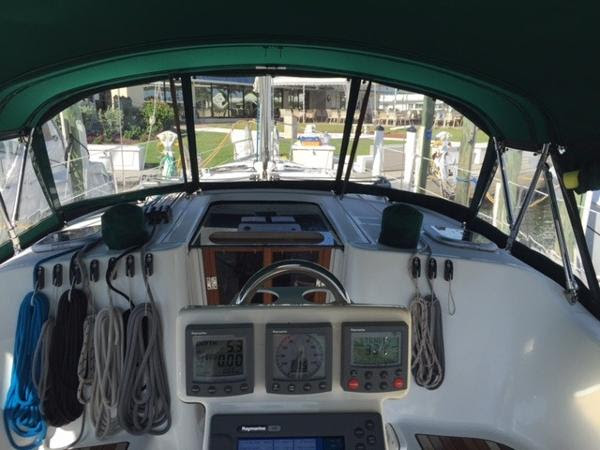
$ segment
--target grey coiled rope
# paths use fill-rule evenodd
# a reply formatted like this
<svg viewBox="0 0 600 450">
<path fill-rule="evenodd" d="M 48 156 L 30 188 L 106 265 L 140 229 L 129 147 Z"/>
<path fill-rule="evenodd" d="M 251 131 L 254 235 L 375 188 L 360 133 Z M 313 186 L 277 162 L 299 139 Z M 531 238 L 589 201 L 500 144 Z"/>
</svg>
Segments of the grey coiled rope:
<svg viewBox="0 0 600 450">
<path fill-rule="evenodd" d="M 85 264 L 83 262 L 81 252 L 76 255 L 75 259 L 80 271 L 82 283 L 81 289 L 87 294 L 88 300 L 87 316 L 84 321 L 83 326 L 83 342 L 78 364 L 77 372 L 79 383 L 77 393 L 77 397 L 79 402 L 84 405 L 88 403 L 91 399 L 95 377 L 94 351 L 93 338 L 96 310 L 92 293 L 89 287 L 88 276 Z"/>
<path fill-rule="evenodd" d="M 43 396 L 47 390 L 47 379 L 45 371 L 49 364 L 50 344 L 55 324 L 54 318 L 48 318 L 42 327 L 40 336 L 37 342 L 33 358 L 32 369 L 32 381 L 35 388 L 41 398 L 40 401 L 39 409 L 42 414 L 44 413 L 43 406 Z"/>
<path fill-rule="evenodd" d="M 125 348 L 125 328 L 122 309 L 114 306 L 111 292 L 115 291 L 124 297 L 131 304 L 129 297 L 114 288 L 110 281 L 120 259 L 133 249 L 129 249 L 119 255 L 113 263 L 109 263 L 105 276 L 108 289 L 109 306 L 98 311 L 94 321 L 93 338 L 94 372 L 92 376 L 91 397 L 89 401 L 90 407 L 90 417 L 95 430 L 95 435 L 99 440 L 117 433 L 121 429 L 117 416 L 119 389 L 122 376 L 123 363 Z"/>
<path fill-rule="evenodd" d="M 136 305 L 130 315 L 127 330 L 127 350 L 119 398 L 118 417 L 121 427 L 132 434 L 164 434 L 169 428 L 171 423 L 170 408 L 170 396 L 162 349 L 162 331 L 159 317 L 154 304 L 150 303 Z"/>
<path fill-rule="evenodd" d="M 121 427 L 131 433 L 137 435 L 147 433 L 156 435 L 163 434 L 169 429 L 171 424 L 170 403 L 170 395 L 162 347 L 163 341 L 161 324 L 160 319 L 146 273 L 142 271 L 149 302 L 137 305 L 132 310 L 128 320 L 126 353 L 122 380 L 119 394 L 118 417 Z M 141 252 L 141 261 L 145 259 L 145 245 Z"/>
<path fill-rule="evenodd" d="M 111 299 L 110 306 L 99 311 L 95 319 L 94 336 L 95 377 L 93 384 L 92 397 L 90 403 L 90 416 L 95 429 L 96 437 L 103 438 L 112 435 L 120 429 L 116 415 L 120 380 L 122 371 L 124 330 L 121 310 L 113 306 Z"/>
</svg>

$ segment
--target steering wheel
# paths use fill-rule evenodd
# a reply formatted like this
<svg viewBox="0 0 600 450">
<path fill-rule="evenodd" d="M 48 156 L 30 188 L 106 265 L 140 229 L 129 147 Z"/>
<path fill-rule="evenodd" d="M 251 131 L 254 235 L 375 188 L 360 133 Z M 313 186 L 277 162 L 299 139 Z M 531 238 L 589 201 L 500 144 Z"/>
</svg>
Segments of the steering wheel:
<svg viewBox="0 0 600 450">
<path fill-rule="evenodd" d="M 289 304 L 293 305 L 314 304 L 304 299 L 307 294 L 315 292 L 329 292 L 334 298 L 333 304 L 348 304 L 352 303 L 342 284 L 330 271 L 315 263 L 309 261 L 289 259 L 276 262 L 257 271 L 244 285 L 232 303 L 236 305 L 248 305 L 256 293 L 266 293 L 274 295 L 278 304 Z M 267 282 L 279 276 L 288 274 L 299 274 L 308 275 L 320 282 L 323 286 L 311 287 L 298 287 L 294 286 L 284 287 L 261 287 Z"/>
</svg>

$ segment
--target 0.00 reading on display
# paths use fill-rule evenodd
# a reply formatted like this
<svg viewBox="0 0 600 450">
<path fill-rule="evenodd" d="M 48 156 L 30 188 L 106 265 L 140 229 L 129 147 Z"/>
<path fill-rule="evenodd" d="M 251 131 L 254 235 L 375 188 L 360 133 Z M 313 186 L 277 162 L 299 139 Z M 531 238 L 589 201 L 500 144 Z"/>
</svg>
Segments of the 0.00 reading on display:
<svg viewBox="0 0 600 450">
<path fill-rule="evenodd" d="M 240 339 L 218 338 L 202 336 L 192 336 L 192 343 L 194 350 L 193 379 L 196 381 L 209 381 L 216 378 L 241 376 L 244 372 L 244 340 Z"/>
</svg>

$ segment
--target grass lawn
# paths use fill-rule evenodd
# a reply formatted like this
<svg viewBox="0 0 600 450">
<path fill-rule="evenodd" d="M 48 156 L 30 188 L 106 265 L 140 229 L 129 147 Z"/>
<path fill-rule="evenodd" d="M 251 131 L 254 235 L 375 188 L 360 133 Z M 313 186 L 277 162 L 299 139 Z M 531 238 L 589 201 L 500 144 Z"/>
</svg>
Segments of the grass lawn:
<svg viewBox="0 0 600 450">
<path fill-rule="evenodd" d="M 202 163 L 202 167 L 213 167 L 233 160 L 233 146 L 229 137 L 222 133 L 210 132 L 197 132 L 196 137 L 199 159 L 201 162 L 210 158 L 206 165 Z M 163 149 L 158 140 L 150 141 L 146 149 L 146 162 L 145 167 L 150 168 L 158 166 L 163 156 Z M 179 145 L 175 142 L 174 149 L 175 156 L 178 166 L 180 163 Z M 213 150 L 223 143 L 225 144 L 212 156 Z M 184 144 L 187 148 L 187 141 L 184 136 Z"/>
<path fill-rule="evenodd" d="M 198 151 L 201 163 L 201 167 L 213 167 L 233 161 L 234 147 L 229 136 L 222 133 L 201 131 L 196 133 L 196 138 Z M 148 144 L 146 158 L 146 168 L 149 168 L 158 166 L 162 157 L 162 147 L 156 139 Z M 290 159 L 290 151 L 292 143 L 291 139 L 280 139 L 280 156 L 284 159 Z M 357 150 L 357 154 L 361 155 L 369 153 L 372 140 L 368 139 L 360 139 Z M 335 155 L 338 155 L 341 145 L 341 139 L 332 139 L 330 143 L 336 147 Z M 174 152 L 177 163 L 179 164 L 179 148 L 176 142 L 174 146 Z M 188 142 L 184 138 L 184 143 Z M 218 146 L 220 150 L 216 150 Z"/>
<path fill-rule="evenodd" d="M 197 131 L 196 136 L 197 145 L 201 167 L 213 167 L 233 161 L 234 151 L 234 146 L 231 142 L 230 136 L 222 133 L 207 131 Z M 148 144 L 146 158 L 146 168 L 157 167 L 162 157 L 162 147 L 156 139 Z M 452 141 L 460 141 L 463 136 L 463 128 L 433 128 L 433 136 L 443 131 L 450 133 Z M 283 159 L 290 159 L 290 150 L 292 143 L 290 139 L 280 139 L 280 154 Z M 373 143 L 372 139 L 360 139 L 356 154 L 361 155 L 369 154 L 370 147 Z M 317 123 L 318 131 L 341 132 L 344 124 L 333 124 Z M 396 130 L 392 131 L 387 127 L 386 133 L 394 137 L 404 137 L 404 130 Z M 477 135 L 477 142 L 487 142 L 487 136 L 479 129 Z M 341 145 L 341 139 L 332 139 L 331 142 L 336 148 L 335 154 L 338 155 Z M 176 159 L 179 166 L 179 154 L 178 145 L 175 144 L 174 149 Z M 246 122 L 238 122 L 234 128 L 242 128 L 246 127 Z M 255 129 L 255 123 L 250 122 L 251 129 Z M 300 130 L 304 131 L 304 125 L 300 123 Z M 279 123 L 277 125 L 282 131 L 283 125 Z M 223 128 L 232 126 L 223 124 Z M 220 126 L 212 124 L 206 126 Z M 187 144 L 185 137 L 183 142 Z"/>
<path fill-rule="evenodd" d="M 241 120 L 233 124 L 228 123 L 218 124 L 202 124 L 197 126 L 202 127 L 216 127 L 242 129 L 249 125 L 250 130 L 256 130 L 256 121 L 252 120 Z M 441 132 L 449 132 L 452 141 L 461 141 L 463 136 L 463 127 L 434 127 L 432 131 L 434 136 Z M 318 132 L 343 133 L 344 123 L 321 123 L 315 123 Z M 394 137 L 405 137 L 406 132 L 402 128 L 384 125 L 385 134 Z M 487 142 L 488 136 L 481 130 L 477 130 L 476 142 Z M 301 133 L 305 130 L 305 124 L 299 122 L 298 127 L 298 132 Z M 276 127 L 281 134 L 284 127 L 282 122 L 277 122 Z"/>
<path fill-rule="evenodd" d="M 438 133 L 443 132 L 449 132 L 452 141 L 461 141 L 463 137 L 463 127 L 440 127 L 438 128 L 433 128 L 432 134 L 434 138 Z M 488 142 L 488 137 L 483 131 L 478 129 L 476 135 L 476 143 L 484 142 Z"/>
</svg>

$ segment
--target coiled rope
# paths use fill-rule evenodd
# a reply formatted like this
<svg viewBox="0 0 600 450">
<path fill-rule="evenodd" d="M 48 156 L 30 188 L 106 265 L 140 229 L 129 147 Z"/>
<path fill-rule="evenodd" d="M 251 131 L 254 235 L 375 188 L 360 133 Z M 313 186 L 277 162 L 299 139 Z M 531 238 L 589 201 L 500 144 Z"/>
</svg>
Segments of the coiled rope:
<svg viewBox="0 0 600 450">
<path fill-rule="evenodd" d="M 89 281 L 86 267 L 82 260 L 82 254 L 88 251 L 101 241 L 99 240 L 93 243 L 82 251 L 77 253 L 76 262 L 79 267 L 82 283 L 81 289 L 87 294 L 88 298 L 87 316 L 83 324 L 83 341 L 77 369 L 77 374 L 79 382 L 77 393 L 77 397 L 80 403 L 84 405 L 88 403 L 91 399 L 94 387 L 95 371 L 94 339 L 93 339 L 96 311 L 93 295 L 89 287 Z"/>
<path fill-rule="evenodd" d="M 100 310 L 95 319 L 93 341 L 95 371 L 92 389 L 90 416 L 95 429 L 95 434 L 97 438 L 101 439 L 116 433 L 121 429 L 117 417 L 118 396 L 122 372 L 124 353 L 125 335 L 123 314 L 122 310 L 114 306 L 110 291 L 115 291 L 126 299 L 131 305 L 130 297 L 113 287 L 111 281 L 113 272 L 119 260 L 132 249 L 128 249 L 120 255 L 113 263 L 109 263 L 105 277 L 108 289 L 109 306 Z"/>
<path fill-rule="evenodd" d="M 444 378 L 444 362 L 441 308 L 440 303 L 436 296 L 430 279 L 427 280 L 432 294 L 424 297 L 420 291 L 417 279 L 412 276 L 412 270 L 409 268 L 416 293 L 409 306 L 412 323 L 412 351 L 411 370 L 416 383 L 421 386 L 431 390 L 440 386 Z M 414 258 L 409 258 L 410 263 Z"/>
<path fill-rule="evenodd" d="M 83 343 L 83 325 L 87 315 L 87 297 L 83 291 L 72 287 L 61 295 L 58 305 L 54 328 L 51 339 L 47 369 L 46 388 L 43 395 L 43 410 L 48 424 L 57 427 L 63 426 L 77 419 L 82 415 L 84 407 L 79 401 L 77 396 L 79 384 L 78 373 L 78 365 Z"/>
<path fill-rule="evenodd" d="M 48 424 L 57 427 L 62 426 L 73 421 L 82 416 L 80 430 L 75 440 L 63 448 L 70 448 L 82 438 L 85 424 L 85 409 L 79 400 L 79 384 L 78 367 L 83 340 L 83 325 L 87 315 L 88 303 L 87 296 L 84 290 L 75 289 L 77 278 L 75 268 L 79 270 L 80 280 L 85 290 L 87 285 L 87 275 L 81 258 L 83 254 L 96 245 L 97 240 L 75 251 L 70 262 L 69 273 L 73 274 L 70 288 L 63 293 L 58 303 L 56 320 L 50 317 L 46 323 L 37 345 L 34 360 L 39 368 L 35 370 L 39 375 L 36 384 L 41 401 L 40 408 Z"/>
<path fill-rule="evenodd" d="M 170 396 L 162 348 L 163 339 L 160 319 L 149 283 L 146 272 L 142 270 L 143 277 L 149 302 L 139 304 L 133 308 L 129 317 L 127 328 L 127 340 L 126 351 L 122 382 L 120 388 L 118 410 L 118 417 L 121 427 L 131 433 L 137 435 L 145 433 L 156 435 L 164 434 L 171 427 Z M 141 261 L 145 259 L 145 245 L 141 252 Z"/>
<path fill-rule="evenodd" d="M 118 417 L 121 427 L 132 434 L 138 434 L 148 433 L 157 435 L 165 433 L 169 428 L 171 423 L 170 408 L 170 397 L 162 349 L 162 333 L 160 319 L 154 305 L 150 303 L 143 303 L 136 306 L 131 313 L 127 329 L 127 349 L 118 406 Z"/>
<path fill-rule="evenodd" d="M 39 339 L 49 315 L 49 300 L 44 294 L 38 291 L 39 284 L 37 278 L 38 269 L 41 265 L 49 260 L 73 251 L 70 249 L 40 260 L 34 267 L 33 274 L 33 291 L 26 294 L 20 306 L 18 315 L 13 353 L 13 365 L 11 375 L 11 381 L 4 406 L 3 417 L 4 424 L 9 442 L 15 449 L 26 450 L 38 448 L 44 441 L 47 431 L 47 426 L 40 409 L 40 400 L 34 380 L 39 378 L 39 366 L 34 365 L 34 357 Z M 24 444 L 15 442 L 15 436 L 21 440 L 29 441 Z"/>
<path fill-rule="evenodd" d="M 113 305 L 110 299 L 110 305 L 98 312 L 95 322 L 94 333 L 95 378 L 93 384 L 93 390 L 90 405 L 90 417 L 95 429 L 96 437 L 102 439 L 115 433 L 120 429 L 116 415 L 119 389 L 119 382 L 121 378 L 124 349 L 124 330 L 121 310 Z"/>
<path fill-rule="evenodd" d="M 14 449 L 35 449 L 43 443 L 48 429 L 39 409 L 40 401 L 32 379 L 32 363 L 36 345 L 41 333 L 42 327 L 48 316 L 49 304 L 48 298 L 40 292 L 30 292 L 24 298 L 19 309 L 13 354 L 14 359 L 11 376 L 11 382 L 4 406 L 4 423 L 8 439 Z M 25 445 L 17 445 L 12 434 L 31 441 Z"/>
</svg>

